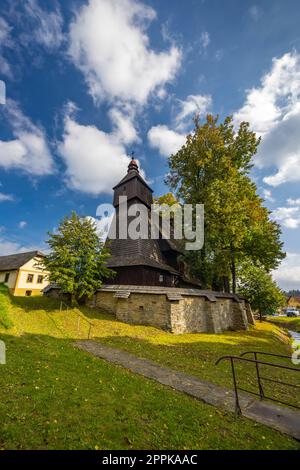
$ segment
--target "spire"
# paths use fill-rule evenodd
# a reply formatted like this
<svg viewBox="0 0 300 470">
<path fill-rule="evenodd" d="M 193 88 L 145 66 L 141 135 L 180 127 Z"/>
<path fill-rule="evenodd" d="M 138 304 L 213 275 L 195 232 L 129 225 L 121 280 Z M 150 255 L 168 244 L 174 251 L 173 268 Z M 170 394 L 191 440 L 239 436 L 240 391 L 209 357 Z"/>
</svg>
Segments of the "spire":
<svg viewBox="0 0 300 470">
<path fill-rule="evenodd" d="M 139 173 L 138 165 L 135 159 L 134 158 L 134 152 L 132 152 L 131 156 L 131 160 L 128 166 L 128 174 L 131 171 L 137 171 L 135 172 Z"/>
</svg>

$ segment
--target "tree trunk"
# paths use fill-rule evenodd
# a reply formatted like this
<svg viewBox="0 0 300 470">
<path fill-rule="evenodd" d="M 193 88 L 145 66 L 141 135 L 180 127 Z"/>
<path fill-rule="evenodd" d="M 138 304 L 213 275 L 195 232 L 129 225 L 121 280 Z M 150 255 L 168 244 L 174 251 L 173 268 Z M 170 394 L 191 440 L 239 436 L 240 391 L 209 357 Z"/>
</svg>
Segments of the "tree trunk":
<svg viewBox="0 0 300 470">
<path fill-rule="evenodd" d="M 72 309 L 74 306 L 75 308 L 77 301 L 76 303 L 76 298 L 74 293 L 71 293 L 70 296 L 70 300 Z"/>
<path fill-rule="evenodd" d="M 230 293 L 230 286 L 229 277 L 227 276 L 223 276 L 223 291 L 227 293 Z"/>
<path fill-rule="evenodd" d="M 232 243 L 230 248 L 231 258 L 231 266 L 232 284 L 232 293 L 235 294 L 236 292 L 236 269 L 235 254 L 233 245 Z"/>
<path fill-rule="evenodd" d="M 262 312 L 260 307 L 259 309 L 259 317 L 261 323 L 262 321 Z"/>
</svg>

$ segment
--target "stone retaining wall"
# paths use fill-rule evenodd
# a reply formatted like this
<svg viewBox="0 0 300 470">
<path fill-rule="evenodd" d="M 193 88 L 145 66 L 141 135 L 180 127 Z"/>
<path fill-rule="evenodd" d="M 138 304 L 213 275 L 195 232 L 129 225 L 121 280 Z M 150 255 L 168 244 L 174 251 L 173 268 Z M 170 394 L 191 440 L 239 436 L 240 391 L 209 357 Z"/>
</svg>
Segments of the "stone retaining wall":
<svg viewBox="0 0 300 470">
<path fill-rule="evenodd" d="M 103 286 L 95 295 L 93 300 L 89 302 L 90 305 L 114 314 L 118 320 L 129 323 L 155 326 L 176 333 L 196 333 L 200 332 L 213 333 L 220 333 L 226 330 L 246 330 L 249 323 L 253 325 L 254 321 L 250 306 L 242 299 L 230 294 L 194 289 L 173 288 L 138 286 L 115 286 Z"/>
</svg>

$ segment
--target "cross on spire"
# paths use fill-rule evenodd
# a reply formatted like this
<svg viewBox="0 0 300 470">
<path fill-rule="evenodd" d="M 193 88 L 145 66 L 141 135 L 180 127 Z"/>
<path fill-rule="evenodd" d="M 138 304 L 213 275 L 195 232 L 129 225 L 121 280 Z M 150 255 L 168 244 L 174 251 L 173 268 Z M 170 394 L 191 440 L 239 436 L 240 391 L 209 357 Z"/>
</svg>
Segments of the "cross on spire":
<svg viewBox="0 0 300 470">
<path fill-rule="evenodd" d="M 137 173 L 139 172 L 138 167 L 138 165 L 134 157 L 135 153 L 133 150 L 131 153 L 131 160 L 128 166 L 128 172 L 133 170 L 137 172 Z"/>
</svg>

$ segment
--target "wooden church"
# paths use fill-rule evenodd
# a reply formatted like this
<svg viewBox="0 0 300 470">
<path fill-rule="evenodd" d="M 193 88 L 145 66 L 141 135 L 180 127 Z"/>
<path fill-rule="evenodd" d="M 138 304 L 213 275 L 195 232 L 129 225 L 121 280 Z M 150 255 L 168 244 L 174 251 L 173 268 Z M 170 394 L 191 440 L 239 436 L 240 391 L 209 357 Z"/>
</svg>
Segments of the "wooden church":
<svg viewBox="0 0 300 470">
<path fill-rule="evenodd" d="M 92 298 L 86 300 L 88 305 L 114 315 L 117 320 L 128 323 L 149 325 L 169 331 L 176 334 L 187 333 L 220 333 L 226 330 L 246 330 L 249 323 L 253 324 L 254 320 L 249 304 L 244 300 L 233 294 L 208 290 L 202 290 L 200 285 L 189 278 L 185 272 L 184 265 L 180 260 L 181 250 L 173 238 L 169 239 L 163 238 L 161 234 L 155 239 L 150 237 L 151 231 L 151 205 L 153 201 L 153 191 L 144 180 L 139 172 L 137 163 L 133 158 L 129 165 L 127 174 L 114 188 L 114 200 L 116 233 L 117 237 L 111 236 L 106 242 L 110 250 L 111 255 L 106 264 L 115 271 L 116 275 L 97 290 Z M 126 236 L 120 236 L 119 227 L 129 226 L 132 219 L 127 214 L 124 220 L 120 207 L 119 196 L 127 196 L 127 209 L 134 204 L 142 204 L 145 213 L 148 217 L 148 236 L 131 238 Z M 43 293 L 60 298 L 64 295 L 56 285 L 50 285 Z"/>
<path fill-rule="evenodd" d="M 116 274 L 114 278 L 106 282 L 107 284 L 126 285 L 160 286 L 173 287 L 200 287 L 187 278 L 184 267 L 184 263 L 179 261 L 179 256 L 183 253 L 174 240 L 170 240 L 166 239 L 161 236 L 157 239 L 151 239 L 150 234 L 151 229 L 150 220 L 150 212 L 153 201 L 153 191 L 144 180 L 140 174 L 137 162 L 133 158 L 129 164 L 127 173 L 123 179 L 113 188 L 114 192 L 113 204 L 115 208 L 116 226 L 117 238 L 108 240 L 107 242 L 111 255 L 107 265 L 114 270 Z M 128 209 L 133 204 L 139 203 L 144 205 L 148 212 L 149 228 L 150 226 L 148 239 L 141 239 L 119 238 L 120 213 L 119 202 L 119 196 L 127 196 Z M 128 217 L 127 226 L 130 222 L 130 217 Z"/>
</svg>

